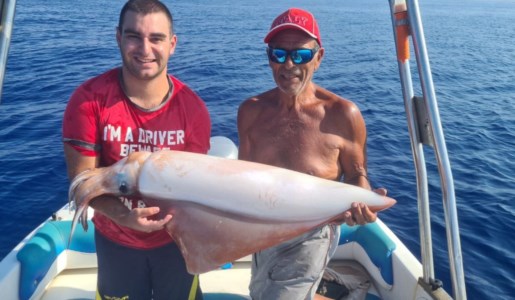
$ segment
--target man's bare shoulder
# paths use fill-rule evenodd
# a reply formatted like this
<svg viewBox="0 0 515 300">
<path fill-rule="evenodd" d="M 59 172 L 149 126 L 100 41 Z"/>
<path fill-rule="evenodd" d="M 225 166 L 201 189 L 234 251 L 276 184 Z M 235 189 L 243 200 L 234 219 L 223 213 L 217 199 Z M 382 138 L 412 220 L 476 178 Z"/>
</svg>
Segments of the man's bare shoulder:
<svg viewBox="0 0 515 300">
<path fill-rule="evenodd" d="M 270 105 L 272 101 L 276 98 L 276 89 L 272 89 L 272 90 L 267 91 L 258 95 L 250 97 L 244 100 L 240 105 L 240 110 L 242 109 L 246 109 L 257 108 L 257 107 Z"/>
<path fill-rule="evenodd" d="M 248 98 L 241 103 L 238 110 L 238 114 L 240 117 L 251 118 L 257 115 L 265 110 L 270 107 L 273 106 L 276 100 L 276 92 L 274 88 L 261 94 Z"/>
<path fill-rule="evenodd" d="M 271 111 L 270 107 L 271 108 L 274 104 L 276 97 L 276 92 L 274 88 L 261 94 L 248 98 L 241 103 L 238 110 L 237 120 L 239 131 L 243 131 L 247 129 L 259 119 L 261 118 L 263 114 L 267 111 Z"/>
<path fill-rule="evenodd" d="M 324 105 L 327 112 L 331 114 L 336 114 L 342 116 L 342 115 L 347 116 L 355 115 L 356 114 L 361 115 L 360 111 L 358 107 L 354 102 L 350 100 L 340 96 L 328 90 L 321 87 L 317 86 L 317 98 L 318 98 L 324 101 Z"/>
</svg>

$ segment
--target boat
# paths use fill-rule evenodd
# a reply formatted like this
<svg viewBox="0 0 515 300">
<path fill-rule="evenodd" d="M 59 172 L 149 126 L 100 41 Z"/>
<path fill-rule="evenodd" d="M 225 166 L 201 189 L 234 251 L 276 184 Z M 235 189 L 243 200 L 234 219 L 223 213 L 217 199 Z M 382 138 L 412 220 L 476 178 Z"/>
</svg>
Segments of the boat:
<svg viewBox="0 0 515 300">
<path fill-rule="evenodd" d="M 419 8 L 417 0 L 389 0 L 401 84 L 417 178 L 417 192 L 422 260 L 418 260 L 380 218 L 375 222 L 361 226 L 341 225 L 341 234 L 338 249 L 329 264 L 327 275 L 346 275 L 344 283 L 325 278 L 318 291 L 328 299 L 401 299 L 467 299 L 466 294 L 453 181 L 434 90 Z M 95 299 L 97 266 L 93 233 L 93 223 L 89 222 L 90 230 L 85 231 L 78 227 L 69 242 L 74 208 L 66 204 L 24 238 L 0 263 L 0 289 L 3 299 Z M 423 146 L 429 146 L 434 149 L 442 184 L 442 195 L 444 207 L 452 285 L 452 292 L 443 289 L 441 282 L 435 278 L 433 266 L 428 187 L 425 159 L 423 153 Z M 251 257 L 247 256 L 200 275 L 199 280 L 205 299 L 250 299 L 249 292 Z M 1 60 L 0 79 L 2 81 L 8 50 L 15 4 L 15 0 L 1 0 Z M 237 146 L 228 138 L 214 135 L 211 139 L 211 149 L 208 155 L 237 159 Z M 410 71 L 409 39 L 413 42 L 423 96 L 415 96 Z"/>
<path fill-rule="evenodd" d="M 70 241 L 71 222 L 75 211 L 74 207 L 65 205 L 31 233 L 4 258 L 0 264 L 0 289 L 4 291 L 4 299 L 94 299 L 96 288 L 96 259 L 93 230 L 94 224 L 89 220 L 89 230 L 85 231 L 80 227 L 76 229 Z M 423 286 L 417 283 L 422 273 L 421 264 L 386 225 L 379 218 L 376 222 L 361 226 L 353 226 L 341 225 L 340 244 L 330 264 L 330 268 L 342 274 L 353 275 L 352 282 L 346 283 L 350 286 L 339 293 L 348 292 L 358 294 L 367 294 L 366 299 L 418 299 L 420 296 L 429 299 L 431 293 L 425 290 Z M 251 257 L 247 256 L 234 262 L 230 262 L 218 269 L 200 275 L 199 281 L 206 299 L 250 299 L 248 288 L 250 280 L 250 271 Z M 211 151 L 207 154 L 233 159 L 237 159 L 237 147 L 229 138 L 214 135 L 211 139 Z M 407 290 L 413 294 L 407 298 Z M 451 298 L 445 294 L 442 299 Z"/>
</svg>

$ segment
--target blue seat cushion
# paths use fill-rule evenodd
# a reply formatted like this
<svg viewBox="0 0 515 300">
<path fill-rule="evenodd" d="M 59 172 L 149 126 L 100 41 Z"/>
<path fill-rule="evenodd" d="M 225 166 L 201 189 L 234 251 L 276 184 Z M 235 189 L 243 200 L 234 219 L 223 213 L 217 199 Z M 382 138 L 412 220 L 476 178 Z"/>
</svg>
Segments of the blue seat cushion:
<svg viewBox="0 0 515 300">
<path fill-rule="evenodd" d="M 17 254 L 17 258 L 20 263 L 20 278 L 19 295 L 20 299 L 29 299 L 56 259 L 68 246 L 68 242 L 71 228 L 71 221 L 49 221 L 42 226 L 27 242 Z M 87 233 L 79 225 L 74 233 L 69 249 L 80 252 L 91 253 L 95 253 L 95 249 L 93 223 L 88 221 L 89 229 Z"/>
<path fill-rule="evenodd" d="M 239 295 L 226 293 L 204 293 L 203 295 L 203 299 L 206 300 L 247 300 L 250 298 Z"/>
<path fill-rule="evenodd" d="M 395 243 L 387 236 L 377 223 L 370 223 L 363 225 L 349 226 L 345 224 L 341 224 L 341 233 L 339 243 L 341 245 L 346 243 L 355 242 L 362 246 L 372 261 L 380 270 L 381 275 L 387 284 L 393 285 L 393 274 L 392 253 L 396 247 Z"/>
</svg>

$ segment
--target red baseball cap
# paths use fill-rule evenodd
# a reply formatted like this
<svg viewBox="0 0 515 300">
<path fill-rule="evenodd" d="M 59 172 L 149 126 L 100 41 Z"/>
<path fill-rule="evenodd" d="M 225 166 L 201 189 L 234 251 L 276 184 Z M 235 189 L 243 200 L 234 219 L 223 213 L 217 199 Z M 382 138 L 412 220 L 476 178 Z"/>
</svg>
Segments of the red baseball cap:
<svg viewBox="0 0 515 300">
<path fill-rule="evenodd" d="M 297 29 L 302 31 L 306 33 L 310 36 L 316 39 L 319 45 L 322 46 L 320 34 L 318 25 L 313 15 L 309 12 L 301 9 L 295 8 L 291 8 L 281 14 L 274 20 L 268 33 L 264 39 L 264 43 L 269 43 L 272 38 L 277 34 L 282 31 L 286 29 Z"/>
</svg>

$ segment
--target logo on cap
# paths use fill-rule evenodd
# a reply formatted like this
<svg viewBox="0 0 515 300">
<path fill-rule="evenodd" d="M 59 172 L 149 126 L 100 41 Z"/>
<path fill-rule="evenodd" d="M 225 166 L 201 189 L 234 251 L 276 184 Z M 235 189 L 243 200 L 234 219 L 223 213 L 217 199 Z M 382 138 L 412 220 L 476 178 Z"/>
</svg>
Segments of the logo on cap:
<svg viewBox="0 0 515 300">
<path fill-rule="evenodd" d="M 265 43 L 269 43 L 272 38 L 277 34 L 282 31 L 286 29 L 297 29 L 302 31 L 306 33 L 310 36 L 316 39 L 321 47 L 321 40 L 318 25 L 313 15 L 309 12 L 301 9 L 295 8 L 291 8 L 279 15 L 273 22 L 270 29 L 264 40 Z"/>
</svg>

